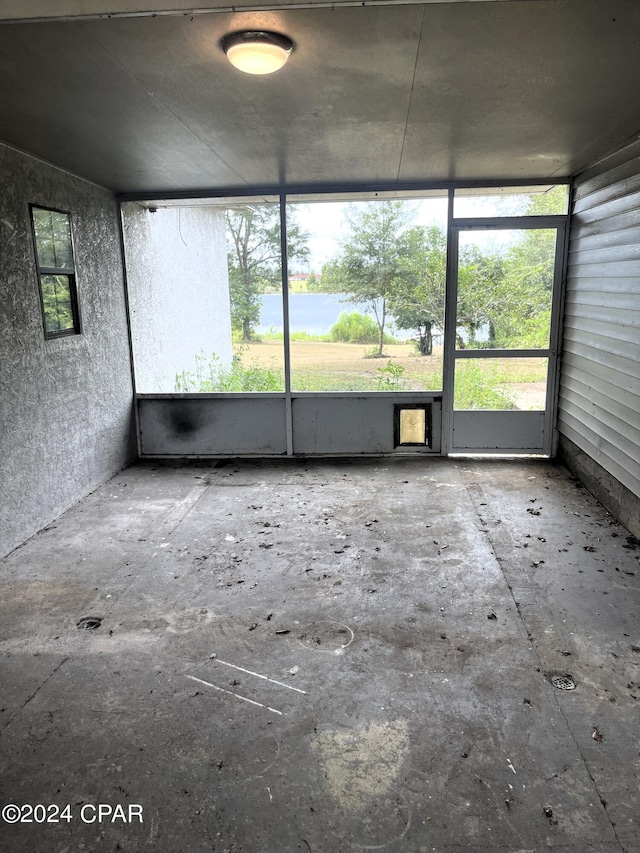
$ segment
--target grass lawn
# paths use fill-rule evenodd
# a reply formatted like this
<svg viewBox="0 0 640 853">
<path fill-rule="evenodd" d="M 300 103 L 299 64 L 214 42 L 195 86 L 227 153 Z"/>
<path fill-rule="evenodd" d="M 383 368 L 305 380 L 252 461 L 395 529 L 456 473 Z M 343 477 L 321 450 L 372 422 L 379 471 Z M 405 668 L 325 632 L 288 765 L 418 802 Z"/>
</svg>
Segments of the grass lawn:
<svg viewBox="0 0 640 853">
<path fill-rule="evenodd" d="M 438 391 L 442 386 L 442 347 L 435 348 L 433 356 L 418 357 L 412 344 L 385 344 L 385 352 L 390 358 L 365 358 L 374 348 L 360 344 L 292 340 L 291 345 L 292 385 L 294 391 L 417 390 Z M 516 359 L 458 360 L 456 372 L 456 408 L 518 409 L 543 409 L 546 384 L 546 359 Z M 242 365 L 265 368 L 283 375 L 283 349 L 281 341 L 262 341 L 243 346 Z M 394 378 L 391 369 L 398 371 Z"/>
<path fill-rule="evenodd" d="M 298 341 L 291 341 L 292 386 L 294 390 L 379 390 L 381 375 L 378 371 L 385 368 L 390 361 L 405 368 L 398 382 L 398 387 L 407 390 L 437 390 L 442 386 L 442 350 L 430 357 L 417 358 L 411 345 L 397 344 L 385 346 L 385 351 L 391 358 L 364 358 L 374 347 L 359 344 Z M 250 344 L 243 356 L 243 363 L 256 363 L 265 367 L 283 367 L 282 342 L 262 342 Z"/>
</svg>

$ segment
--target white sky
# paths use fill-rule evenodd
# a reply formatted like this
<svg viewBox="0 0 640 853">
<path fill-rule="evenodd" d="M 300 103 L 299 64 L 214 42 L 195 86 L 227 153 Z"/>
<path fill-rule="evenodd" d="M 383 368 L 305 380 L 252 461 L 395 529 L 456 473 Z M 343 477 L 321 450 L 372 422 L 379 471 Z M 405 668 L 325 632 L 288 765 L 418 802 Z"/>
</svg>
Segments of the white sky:
<svg viewBox="0 0 640 853">
<path fill-rule="evenodd" d="M 364 204 L 368 202 L 321 202 L 314 202 L 293 204 L 298 213 L 298 221 L 302 229 L 309 233 L 310 262 L 304 269 L 298 264 L 294 266 L 294 272 L 313 272 L 317 275 L 321 273 L 323 264 L 337 254 L 346 232 L 345 213 L 350 204 Z M 426 226 L 437 225 L 444 230 L 447 224 L 447 196 L 438 198 L 412 199 L 406 201 L 413 215 L 409 224 Z M 523 232 L 494 231 L 477 231 L 472 235 L 461 234 L 461 245 L 472 242 L 488 251 L 499 251 L 517 240 Z M 495 200 L 491 199 L 471 198 L 463 200 L 466 208 L 455 211 L 459 215 L 482 215 L 495 214 L 493 207 Z"/>
<path fill-rule="evenodd" d="M 302 229 L 309 233 L 310 260 L 308 270 L 320 275 L 324 263 L 336 255 L 340 248 L 341 239 L 345 236 L 346 229 L 344 215 L 347 208 L 352 202 L 314 202 L 310 203 L 292 205 L 298 211 L 298 221 Z M 447 198 L 413 200 L 409 202 L 416 215 L 411 224 L 428 226 L 436 224 L 446 229 L 447 215 Z"/>
</svg>

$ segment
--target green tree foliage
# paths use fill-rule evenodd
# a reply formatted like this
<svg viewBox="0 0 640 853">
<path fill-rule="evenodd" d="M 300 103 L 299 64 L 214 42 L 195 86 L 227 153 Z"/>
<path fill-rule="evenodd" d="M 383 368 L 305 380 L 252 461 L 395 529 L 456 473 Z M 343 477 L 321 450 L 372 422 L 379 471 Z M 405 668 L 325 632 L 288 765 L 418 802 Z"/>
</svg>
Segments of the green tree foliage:
<svg viewBox="0 0 640 853">
<path fill-rule="evenodd" d="M 458 275 L 458 346 L 463 347 L 515 348 L 546 347 L 549 342 L 549 325 L 555 254 L 555 231 L 548 229 L 528 229 L 522 231 L 518 239 L 502 252 L 483 250 L 473 244 L 460 249 Z M 488 333 L 488 338 L 481 342 L 475 337 L 480 329 Z M 467 330 L 466 344 L 460 340 L 460 330 Z"/>
<path fill-rule="evenodd" d="M 351 303 L 364 304 L 374 317 L 378 328 L 377 355 L 382 356 L 389 301 L 408 273 L 407 262 L 411 252 L 411 240 L 407 232 L 405 210 L 402 201 L 384 201 L 351 206 L 346 217 L 347 232 L 340 254 L 323 268 L 322 283 L 328 291 L 348 293 Z"/>
<path fill-rule="evenodd" d="M 477 348 L 476 334 L 483 327 L 489 327 L 489 346 L 494 342 L 496 326 L 502 313 L 510 311 L 515 304 L 515 295 L 505 286 L 503 258 L 497 253 L 485 252 L 475 245 L 461 247 L 459 254 L 458 279 L 457 327 L 457 344 L 459 348 Z M 465 330 L 467 334 L 467 342 L 463 340 L 459 330 Z"/>
<path fill-rule="evenodd" d="M 51 333 L 74 329 L 75 322 L 72 303 L 70 278 L 65 275 L 41 275 L 40 282 L 42 293 L 46 331 Z"/>
<path fill-rule="evenodd" d="M 317 293 L 322 292 L 322 286 L 321 279 L 317 277 L 314 273 L 311 273 L 308 278 L 306 284 L 307 288 L 307 292 L 312 293 Z"/>
<path fill-rule="evenodd" d="M 567 213 L 567 189 L 566 185 L 559 185 L 543 192 L 530 194 L 527 198 L 526 208 L 524 212 L 527 215 L 563 215 Z"/>
<path fill-rule="evenodd" d="M 508 289 L 509 299 L 505 301 L 496 317 L 495 328 L 496 345 L 511 347 L 547 347 L 549 343 L 549 332 L 554 270 L 556 232 L 550 229 L 538 229 L 525 231 L 522 238 L 507 251 L 504 261 L 504 289 Z"/>
<path fill-rule="evenodd" d="M 243 341 L 251 341 L 260 315 L 260 296 L 271 289 L 279 293 L 281 278 L 281 247 L 279 207 L 275 205 L 249 205 L 242 208 L 228 210 L 226 214 L 228 242 L 228 263 L 232 329 L 240 335 Z M 287 211 L 288 227 L 287 239 L 289 263 L 295 260 L 303 262 L 308 260 L 307 235 L 301 230 L 292 207 Z"/>
<path fill-rule="evenodd" d="M 522 231 L 522 238 L 508 250 L 505 256 L 505 279 L 513 296 L 511 311 L 502 311 L 498 321 L 498 345 L 510 347 L 544 348 L 549 345 L 550 320 L 555 261 L 556 233 L 554 229 L 534 229 Z M 528 198 L 527 215 L 550 215 L 566 213 L 566 187 L 558 186 L 544 193 L 532 195 Z"/>
<path fill-rule="evenodd" d="M 461 247 L 459 259 L 458 302 L 458 327 L 468 332 L 467 347 L 486 346 L 492 348 L 544 348 L 548 346 L 555 260 L 556 230 L 548 228 L 528 228 L 516 233 L 517 237 L 506 249 L 488 251 L 475 246 Z M 566 212 L 566 187 L 559 186 L 543 193 L 537 193 L 526 196 L 520 214 L 529 216 L 562 214 Z M 481 326 L 488 331 L 488 340 L 481 343 L 475 337 Z"/>
<path fill-rule="evenodd" d="M 420 355 L 431 355 L 433 345 L 432 328 L 444 329 L 445 284 L 446 280 L 446 234 L 439 226 L 431 226 L 426 228 L 416 227 L 407 232 L 409 250 L 404 262 L 406 274 L 398 279 L 396 286 L 389 299 L 389 310 L 399 327 L 405 329 L 415 329 L 417 336 L 417 347 Z"/>
</svg>

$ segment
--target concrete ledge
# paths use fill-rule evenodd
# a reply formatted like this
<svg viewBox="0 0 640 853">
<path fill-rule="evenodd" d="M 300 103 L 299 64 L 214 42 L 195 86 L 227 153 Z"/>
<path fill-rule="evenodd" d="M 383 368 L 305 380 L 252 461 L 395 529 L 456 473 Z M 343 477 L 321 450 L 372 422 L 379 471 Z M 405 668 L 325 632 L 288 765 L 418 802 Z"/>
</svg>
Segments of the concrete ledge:
<svg viewBox="0 0 640 853">
<path fill-rule="evenodd" d="M 566 466 L 574 475 L 580 479 L 601 504 L 637 537 L 640 537 L 640 498 L 634 494 L 568 438 L 564 436 L 560 436 L 557 460 Z"/>
</svg>

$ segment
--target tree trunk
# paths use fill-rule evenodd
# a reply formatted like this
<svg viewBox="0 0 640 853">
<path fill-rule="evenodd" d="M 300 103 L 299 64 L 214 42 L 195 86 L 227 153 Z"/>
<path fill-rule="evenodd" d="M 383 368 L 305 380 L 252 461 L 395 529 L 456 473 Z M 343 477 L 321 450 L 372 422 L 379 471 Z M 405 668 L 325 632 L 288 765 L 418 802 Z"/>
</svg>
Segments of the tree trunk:
<svg viewBox="0 0 640 853">
<path fill-rule="evenodd" d="M 433 351 L 432 323 L 426 323 L 424 327 L 424 333 L 421 326 L 418 329 L 419 340 L 418 341 L 418 346 L 419 354 L 422 356 L 432 355 Z"/>
<path fill-rule="evenodd" d="M 384 337 L 384 330 L 386 318 L 386 307 L 385 300 L 383 300 L 382 307 L 382 314 L 381 318 L 378 322 L 379 330 L 379 334 L 378 357 L 382 357 L 383 353 Z"/>
<path fill-rule="evenodd" d="M 252 331 L 250 320 L 251 319 L 245 316 L 242 320 L 242 338 L 245 343 L 251 341 Z"/>
<path fill-rule="evenodd" d="M 251 284 L 248 270 L 245 263 L 243 271 L 243 288 L 244 306 L 245 314 L 242 319 L 242 338 L 244 342 L 250 342 L 252 335 L 251 318 L 248 316 L 251 299 Z"/>
</svg>

